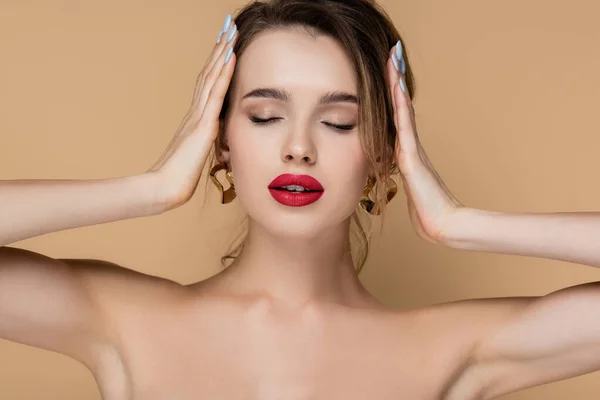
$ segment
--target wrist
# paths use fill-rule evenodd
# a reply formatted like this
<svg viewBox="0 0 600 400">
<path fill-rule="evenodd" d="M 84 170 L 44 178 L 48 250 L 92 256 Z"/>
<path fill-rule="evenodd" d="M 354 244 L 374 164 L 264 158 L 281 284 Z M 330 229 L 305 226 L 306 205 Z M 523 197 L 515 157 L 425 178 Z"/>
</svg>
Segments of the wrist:
<svg viewBox="0 0 600 400">
<path fill-rule="evenodd" d="M 486 246 L 483 242 L 487 236 L 486 233 L 491 229 L 491 225 L 495 219 L 502 215 L 502 213 L 467 207 L 462 207 L 457 209 L 448 219 L 443 233 L 440 237 L 440 243 L 448 247 L 463 250 L 480 251 Z"/>
<path fill-rule="evenodd" d="M 144 197 L 144 203 L 146 203 L 148 207 L 148 215 L 158 215 L 177 207 L 166 189 L 161 174 L 157 171 L 147 171 L 135 177 L 140 191 Z"/>
</svg>

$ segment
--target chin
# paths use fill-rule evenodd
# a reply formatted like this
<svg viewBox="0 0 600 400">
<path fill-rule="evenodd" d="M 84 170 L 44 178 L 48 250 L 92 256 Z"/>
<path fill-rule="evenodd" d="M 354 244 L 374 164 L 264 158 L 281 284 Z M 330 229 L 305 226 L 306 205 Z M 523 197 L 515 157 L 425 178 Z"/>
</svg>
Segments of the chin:
<svg viewBox="0 0 600 400">
<path fill-rule="evenodd" d="M 264 196 L 257 196 L 253 193 L 240 192 L 238 198 L 251 223 L 256 225 L 274 236 L 285 238 L 306 239 L 314 239 L 337 230 L 350 218 L 356 209 L 354 200 L 345 196 L 342 201 L 331 201 L 342 196 L 323 196 L 317 201 L 309 205 L 298 207 L 287 206 L 278 202 L 268 194 Z"/>
<path fill-rule="evenodd" d="M 253 215 L 249 213 L 250 219 L 264 230 L 268 231 L 271 235 L 287 239 L 307 240 L 316 239 L 339 229 L 345 220 L 351 216 L 353 210 L 347 215 L 340 215 L 340 209 L 333 210 L 315 209 L 309 210 L 305 207 L 290 208 L 282 206 L 280 207 L 275 206 L 266 208 Z"/>
</svg>

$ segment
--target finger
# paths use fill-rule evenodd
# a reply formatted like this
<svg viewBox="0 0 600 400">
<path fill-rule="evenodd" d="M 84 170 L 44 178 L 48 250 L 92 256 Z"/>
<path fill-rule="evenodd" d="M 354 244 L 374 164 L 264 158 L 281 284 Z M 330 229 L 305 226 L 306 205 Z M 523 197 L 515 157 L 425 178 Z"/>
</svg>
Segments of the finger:
<svg viewBox="0 0 600 400">
<path fill-rule="evenodd" d="M 397 104 L 396 97 L 394 93 L 394 89 L 395 85 L 398 81 L 399 77 L 399 73 L 396 68 L 396 63 L 393 57 L 395 53 L 395 45 L 390 51 L 387 64 L 387 81 L 389 88 L 392 100 L 393 112 L 392 116 L 396 131 L 397 133 L 399 130 L 397 110 Z M 396 134 L 396 147 L 398 144 L 398 134 Z"/>
<path fill-rule="evenodd" d="M 396 83 L 394 86 L 394 95 L 397 104 L 396 111 L 398 130 L 398 136 L 401 153 L 411 156 L 418 156 L 418 150 L 415 125 L 413 119 L 413 113 L 410 108 L 408 96 L 404 93 L 400 87 L 400 83 Z M 404 80 L 404 77 L 398 78 Z"/>
<path fill-rule="evenodd" d="M 397 132 L 396 136 L 395 151 L 397 155 L 399 152 L 400 143 L 399 132 L 400 128 L 399 124 L 398 105 L 397 97 L 395 93 L 395 86 L 399 83 L 402 76 L 402 72 L 405 71 L 405 63 L 402 54 L 399 60 L 398 57 L 398 53 L 402 53 L 402 50 L 398 51 L 398 46 L 402 46 L 398 43 L 390 49 L 387 65 L 387 77 L 389 89 L 391 94 L 393 109 L 393 120 Z"/>
<path fill-rule="evenodd" d="M 386 65 L 387 67 L 387 81 L 390 91 L 392 98 L 392 102 L 394 106 L 394 111 L 396 111 L 396 100 L 394 94 L 394 86 L 398 80 L 398 72 L 396 71 L 396 67 L 394 67 L 394 63 L 392 60 L 392 53 L 394 52 L 394 48 L 392 48 Z"/>
<path fill-rule="evenodd" d="M 198 77 L 197 82 L 196 89 L 194 95 L 194 101 L 196 101 L 197 97 L 205 83 L 206 78 L 209 73 L 213 68 L 218 60 L 227 49 L 229 44 L 227 40 L 231 35 L 237 35 L 237 27 L 232 20 L 229 27 L 226 31 L 220 31 L 220 32 L 217 38 L 221 40 L 214 46 L 213 50 L 209 56 L 206 63 Z"/>
<path fill-rule="evenodd" d="M 225 44 L 218 56 L 214 61 L 210 69 L 205 72 L 202 84 L 195 99 L 197 103 L 196 107 L 203 111 L 209 91 L 221 70 L 224 64 L 223 60 L 226 56 L 227 52 L 235 43 L 238 35 L 237 32 L 237 27 L 233 25 L 228 34 L 221 39 Z"/>
<path fill-rule="evenodd" d="M 232 52 L 230 58 L 226 64 L 225 62 L 216 80 L 209 93 L 206 105 L 202 114 L 201 125 L 207 127 L 212 132 L 217 132 L 218 118 L 223 106 L 224 100 L 227 92 L 234 72 L 237 59 L 235 53 Z"/>
<path fill-rule="evenodd" d="M 235 35 L 233 38 L 226 48 L 226 49 L 217 60 L 211 70 L 207 76 L 199 97 L 197 106 L 199 111 L 202 112 L 206 106 L 210 93 L 215 84 L 219 78 L 221 73 L 223 69 L 227 67 L 225 60 L 230 49 L 234 48 L 235 42 L 237 37 Z"/>
<path fill-rule="evenodd" d="M 237 36 L 237 25 L 232 20 L 231 25 L 227 31 L 223 32 L 219 42 L 215 47 L 215 53 L 211 56 L 207 65 L 206 72 L 210 71 L 214 67 L 221 55 L 223 53 L 227 50 L 229 45 L 235 36 Z"/>
<path fill-rule="evenodd" d="M 406 65 L 403 53 L 403 49 L 401 44 L 399 41 L 390 51 L 387 66 L 388 64 L 388 84 L 393 95 L 394 91 L 394 86 L 398 83 L 402 84 L 403 92 L 407 100 L 414 120 L 414 111 L 412 107 L 412 102 L 407 92 L 406 79 L 405 72 L 406 74 Z M 396 96 L 392 95 L 395 108 L 397 107 L 397 101 Z"/>
</svg>

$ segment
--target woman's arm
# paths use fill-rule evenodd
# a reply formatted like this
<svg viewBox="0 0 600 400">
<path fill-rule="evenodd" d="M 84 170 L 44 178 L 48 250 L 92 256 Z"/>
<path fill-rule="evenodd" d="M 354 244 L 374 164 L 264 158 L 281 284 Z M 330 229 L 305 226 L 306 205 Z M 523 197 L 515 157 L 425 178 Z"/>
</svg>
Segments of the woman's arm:
<svg viewBox="0 0 600 400">
<path fill-rule="evenodd" d="M 403 78 L 395 69 L 393 63 L 388 61 L 388 76 L 390 88 L 393 94 L 395 113 L 395 123 L 397 131 L 396 160 L 400 169 L 412 224 L 419 236 L 428 241 L 463 250 L 481 251 L 547 258 L 600 267 L 600 212 L 562 213 L 505 213 L 482 210 L 465 206 L 454 197 L 432 165 L 419 140 L 415 123 L 413 106 L 409 96 L 401 92 L 399 83 Z"/>
<path fill-rule="evenodd" d="M 178 286 L 172 282 L 140 274 L 103 261 L 55 259 L 29 251 L 5 246 L 16 241 L 55 231 L 160 213 L 184 204 L 192 197 L 219 129 L 219 114 L 234 70 L 235 56 L 226 57 L 234 42 L 221 41 L 214 49 L 205 67 L 199 75 L 191 106 L 175 136 L 159 160 L 145 173 L 130 177 L 88 181 L 41 180 L 0 181 L 0 338 L 60 352 L 83 362 L 91 368 L 107 354 L 112 361 L 118 352 L 119 328 L 123 307 L 136 299 L 145 303 L 157 294 L 152 288 L 163 290 Z"/>
<path fill-rule="evenodd" d="M 135 176 L 101 180 L 32 180 L 0 181 L 0 247 L 18 241 L 46 233 L 67 229 L 162 213 L 185 203 L 190 199 L 195 191 L 206 161 L 219 131 L 219 116 L 235 68 L 236 58 L 233 48 L 237 34 L 230 23 L 228 40 L 217 43 L 197 79 L 191 105 L 173 139 L 158 161 L 144 173 Z"/>
<path fill-rule="evenodd" d="M 474 318 L 478 324 L 466 324 L 473 340 L 462 375 L 457 382 L 456 390 L 477 389 L 480 399 L 490 399 L 522 389 L 569 378 L 600 370 L 600 282 L 593 282 L 563 289 L 537 298 L 519 299 L 470 300 L 459 307 L 463 317 Z M 486 211 L 465 207 L 449 191 L 431 164 L 418 139 L 411 102 L 408 96 L 403 94 L 398 83 L 403 78 L 390 60 L 388 64 L 388 77 L 395 104 L 395 122 L 398 134 L 396 149 L 397 162 L 400 168 L 412 223 L 419 236 L 431 242 L 445 244 L 455 248 L 542 257 L 600 266 L 600 213 L 513 214 Z"/>
<path fill-rule="evenodd" d="M 552 259 L 600 267 L 600 213 L 594 212 L 537 214 L 527 213 L 502 213 L 469 208 L 458 208 L 446 222 L 446 232 L 441 231 L 440 242 L 450 247 L 465 250 L 521 255 Z"/>
<path fill-rule="evenodd" d="M 154 173 L 145 173 L 137 176 L 100 180 L 28 180 L 0 181 L 0 247 L 21 240 L 52 232 L 73 228 L 162 213 L 168 209 L 168 203 L 159 188 L 158 175 Z"/>
</svg>

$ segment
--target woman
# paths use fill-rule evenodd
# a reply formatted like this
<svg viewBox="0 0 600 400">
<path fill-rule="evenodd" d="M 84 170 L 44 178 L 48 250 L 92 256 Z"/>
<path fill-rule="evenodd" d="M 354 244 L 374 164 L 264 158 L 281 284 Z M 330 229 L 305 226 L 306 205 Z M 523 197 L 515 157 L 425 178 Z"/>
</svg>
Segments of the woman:
<svg viewBox="0 0 600 400">
<path fill-rule="evenodd" d="M 480 299 L 432 306 L 403 313 L 386 308 L 359 283 L 351 254 L 349 233 L 355 210 L 380 215 L 397 190 L 390 176 L 399 169 L 415 229 L 423 239 L 455 248 L 543 257 L 599 266 L 600 256 L 594 233 L 600 231 L 598 214 L 509 215 L 468 208 L 453 197 L 434 170 L 418 140 L 411 105 L 414 88 L 410 66 L 399 35 L 383 11 L 368 0 L 339 1 L 273 0 L 246 6 L 234 21 L 228 17 L 197 83 L 192 105 L 171 144 L 156 164 L 140 175 L 99 181 L 6 181 L 0 183 L 0 337 L 66 354 L 87 366 L 94 374 L 104 399 L 488 399 L 529 387 L 599 370 L 600 319 L 595 308 L 600 305 L 600 288 L 594 283 L 565 289 L 539 298 Z M 210 169 L 225 204 L 237 197 L 249 215 L 248 236 L 233 263 L 215 277 L 189 286 L 133 272 L 103 261 L 56 259 L 3 245 L 64 229 L 162 213 L 185 204 L 192 196 L 213 145 L 217 163 Z M 217 178 L 217 171 L 225 169 L 232 186 L 225 190 Z"/>
</svg>

